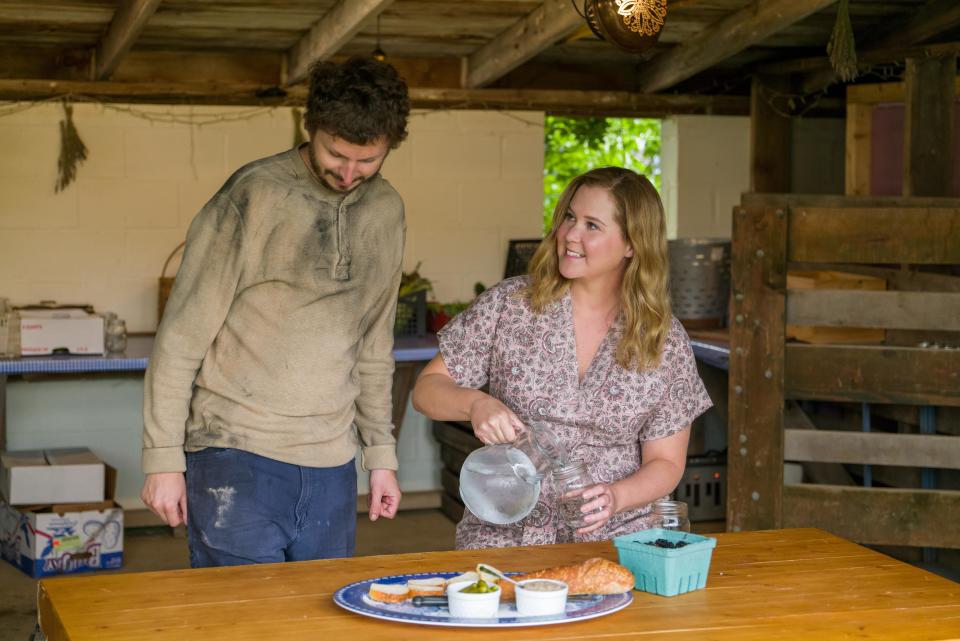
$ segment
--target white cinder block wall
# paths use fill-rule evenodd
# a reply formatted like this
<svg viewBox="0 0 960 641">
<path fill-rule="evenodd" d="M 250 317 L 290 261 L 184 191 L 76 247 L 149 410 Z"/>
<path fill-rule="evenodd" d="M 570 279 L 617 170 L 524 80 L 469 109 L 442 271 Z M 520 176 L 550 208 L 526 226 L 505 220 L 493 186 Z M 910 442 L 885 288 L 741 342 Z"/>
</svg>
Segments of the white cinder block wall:
<svg viewBox="0 0 960 641">
<path fill-rule="evenodd" d="M 409 139 L 389 157 L 383 173 L 398 189 L 405 201 L 408 227 L 404 269 L 411 270 L 420 262 L 420 273 L 433 281 L 436 298 L 442 302 L 473 299 L 473 284 L 479 280 L 489 286 L 502 279 L 509 240 L 513 238 L 537 238 L 541 236 L 542 214 L 544 147 L 543 112 L 446 111 L 442 112 L 415 112 L 411 117 Z"/>
<path fill-rule="evenodd" d="M 663 172 L 661 177 L 662 195 L 667 215 L 669 238 L 730 238 L 732 231 L 732 208 L 740 202 L 740 194 L 749 190 L 749 143 L 750 119 L 746 117 L 696 116 L 675 116 L 663 120 L 661 153 Z"/>
<path fill-rule="evenodd" d="M 131 332 L 153 332 L 156 326 L 157 279 L 165 259 L 182 239 L 192 217 L 233 171 L 247 162 L 291 147 L 294 126 L 290 109 L 74 105 L 74 120 L 90 156 L 79 168 L 77 180 L 61 193 L 54 193 L 59 142 L 60 105 L 49 104 L 0 117 L 0 294 L 19 304 L 47 299 L 91 303 L 101 310 L 113 310 L 126 320 Z M 542 221 L 543 113 L 537 112 L 414 111 L 410 120 L 410 137 L 388 159 L 383 172 L 405 198 L 408 230 L 405 270 L 421 263 L 420 273 L 434 281 L 437 298 L 443 302 L 472 299 L 474 281 L 492 285 L 502 277 L 508 240 L 539 237 Z M 12 381 L 8 387 L 8 442 L 10 449 L 86 445 L 103 454 L 120 472 L 118 497 L 131 508 L 138 502 L 141 386 L 134 381 L 100 379 L 59 383 Z M 408 408 L 400 445 L 401 485 L 406 492 L 439 488 L 439 461 L 426 419 Z M 128 111 L 151 112 L 155 118 L 222 117 L 223 121 L 201 126 L 144 120 Z"/>
<path fill-rule="evenodd" d="M 54 194 L 61 113 L 58 104 L 38 107 L 0 119 L 0 293 L 18 304 L 44 299 L 93 303 L 98 309 L 117 311 L 132 332 L 150 332 L 156 328 L 156 284 L 165 258 L 183 238 L 193 215 L 235 169 L 250 161 L 291 147 L 294 123 L 289 109 L 119 106 L 168 118 L 259 115 L 253 118 L 192 127 L 185 124 L 153 122 L 102 106 L 79 104 L 74 107 L 74 121 L 89 151 L 89 159 L 79 167 L 77 180 L 62 193 Z M 434 281 L 438 300 L 470 300 L 477 279 L 490 286 L 502 276 L 508 240 L 540 236 L 543 158 L 543 114 L 539 112 L 413 112 L 409 138 L 388 159 L 383 172 L 404 197 L 407 208 L 408 239 L 404 262 L 407 270 L 421 262 L 421 273 Z"/>
</svg>

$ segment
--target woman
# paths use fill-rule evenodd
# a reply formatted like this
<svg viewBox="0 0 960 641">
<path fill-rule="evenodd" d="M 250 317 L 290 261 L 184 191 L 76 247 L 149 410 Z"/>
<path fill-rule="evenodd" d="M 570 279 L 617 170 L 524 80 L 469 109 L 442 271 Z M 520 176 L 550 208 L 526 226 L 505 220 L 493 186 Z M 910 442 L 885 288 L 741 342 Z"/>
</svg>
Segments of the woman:
<svg viewBox="0 0 960 641">
<path fill-rule="evenodd" d="M 557 493 L 550 478 L 544 479 L 537 507 L 521 522 L 503 527 L 483 522 L 467 510 L 457 529 L 457 548 L 475 548 L 541 544 L 608 538 L 642 529 L 652 501 L 671 493 L 683 473 L 691 421 L 712 405 L 697 373 L 687 334 L 670 312 L 665 220 L 661 200 L 648 179 L 626 169 L 609 167 L 592 170 L 574 179 L 563 193 L 555 210 L 553 227 L 531 260 L 529 276 L 508 279 L 487 291 L 440 333 L 440 353 L 424 369 L 413 392 L 414 408 L 437 420 L 470 420 L 477 437 L 486 444 L 512 442 L 525 423 L 547 423 L 573 460 L 585 461 L 596 483 L 584 493 L 587 526 L 573 532 L 563 523 Z M 478 390 L 488 384 L 489 394 Z"/>
</svg>

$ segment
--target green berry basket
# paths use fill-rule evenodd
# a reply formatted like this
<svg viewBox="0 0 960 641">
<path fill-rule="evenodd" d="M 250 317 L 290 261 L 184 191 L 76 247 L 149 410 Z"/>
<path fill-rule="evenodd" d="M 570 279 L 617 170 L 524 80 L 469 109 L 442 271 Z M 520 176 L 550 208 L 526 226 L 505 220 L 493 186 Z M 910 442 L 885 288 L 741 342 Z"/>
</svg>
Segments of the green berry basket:
<svg viewBox="0 0 960 641">
<path fill-rule="evenodd" d="M 618 551 L 620 563 L 631 570 L 635 578 L 635 589 L 663 596 L 673 596 L 705 587 L 713 549 L 717 539 L 679 531 L 655 528 L 613 538 L 613 542 Z M 679 548 L 658 547 L 654 544 L 659 538 L 674 544 L 682 540 L 686 545 Z"/>
</svg>

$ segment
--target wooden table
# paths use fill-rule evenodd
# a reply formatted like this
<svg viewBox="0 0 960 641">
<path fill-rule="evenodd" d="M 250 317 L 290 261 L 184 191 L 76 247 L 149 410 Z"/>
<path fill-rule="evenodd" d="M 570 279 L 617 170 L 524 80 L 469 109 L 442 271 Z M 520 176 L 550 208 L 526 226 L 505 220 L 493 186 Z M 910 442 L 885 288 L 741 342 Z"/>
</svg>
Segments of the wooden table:
<svg viewBox="0 0 960 641">
<path fill-rule="evenodd" d="M 258 566 L 59 578 L 40 581 L 38 598 L 41 627 L 50 640 L 243 640 L 292 639 L 350 641 L 453 638 L 469 640 L 565 639 L 723 640 L 788 639 L 944 639 L 960 637 L 960 585 L 813 528 L 719 534 L 706 589 L 670 598 L 634 591 L 634 601 L 627 609 L 598 619 L 561 625 L 498 630 L 431 627 L 375 620 L 339 609 L 332 601 L 332 593 L 341 586 L 359 580 L 397 573 L 466 570 L 482 559 L 504 570 L 528 570 L 600 556 L 617 558 L 610 542 L 496 550 L 410 554 Z"/>
</svg>

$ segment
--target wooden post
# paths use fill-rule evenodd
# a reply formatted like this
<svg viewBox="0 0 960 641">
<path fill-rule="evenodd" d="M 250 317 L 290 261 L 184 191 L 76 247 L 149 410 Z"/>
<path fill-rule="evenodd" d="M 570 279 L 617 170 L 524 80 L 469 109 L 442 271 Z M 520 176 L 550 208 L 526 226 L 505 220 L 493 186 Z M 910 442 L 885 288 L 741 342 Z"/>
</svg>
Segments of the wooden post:
<svg viewBox="0 0 960 641">
<path fill-rule="evenodd" d="M 908 58 L 906 62 L 905 86 L 904 163 L 903 193 L 907 196 L 950 196 L 953 166 L 953 129 L 956 65 L 957 59 L 955 54 L 937 58 Z"/>
<path fill-rule="evenodd" d="M 848 95 L 846 111 L 845 173 L 845 195 L 871 195 L 871 149 L 873 104 L 867 104 L 851 102 Z"/>
<path fill-rule="evenodd" d="M 734 531 L 780 527 L 782 520 L 783 464 L 784 357 L 787 213 L 787 207 L 741 207 L 734 209 L 731 309 L 729 398 L 727 527 Z"/>
<path fill-rule="evenodd" d="M 762 193 L 788 193 L 791 189 L 791 166 L 792 144 L 791 117 L 786 112 L 789 108 L 786 100 L 778 97 L 791 92 L 789 76 L 755 76 L 752 82 L 750 110 L 751 118 L 750 140 L 751 162 L 751 191 Z"/>
</svg>

